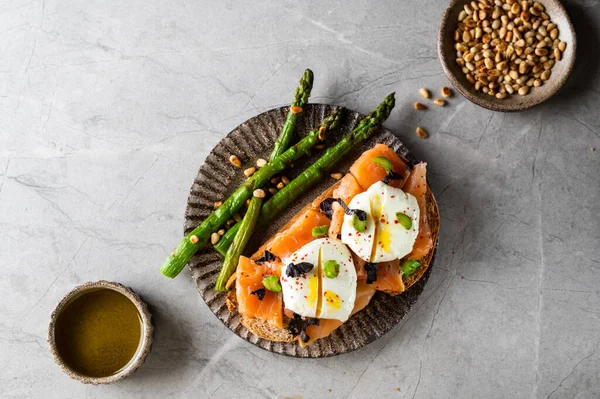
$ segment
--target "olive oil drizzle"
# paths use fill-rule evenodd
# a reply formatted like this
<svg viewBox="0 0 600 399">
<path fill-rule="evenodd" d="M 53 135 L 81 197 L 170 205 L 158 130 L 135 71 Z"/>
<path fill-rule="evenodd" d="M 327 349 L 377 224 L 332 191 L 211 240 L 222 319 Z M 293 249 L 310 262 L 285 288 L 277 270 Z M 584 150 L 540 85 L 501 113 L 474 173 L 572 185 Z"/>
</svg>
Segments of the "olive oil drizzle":
<svg viewBox="0 0 600 399">
<path fill-rule="evenodd" d="M 91 377 L 105 377 L 115 374 L 125 367 L 134 356 L 139 346 L 141 339 L 142 326 L 140 314 L 129 298 L 119 292 L 109 289 L 98 289 L 84 292 L 67 303 L 59 313 L 55 328 L 55 337 L 58 353 L 67 366 L 77 373 Z"/>
</svg>

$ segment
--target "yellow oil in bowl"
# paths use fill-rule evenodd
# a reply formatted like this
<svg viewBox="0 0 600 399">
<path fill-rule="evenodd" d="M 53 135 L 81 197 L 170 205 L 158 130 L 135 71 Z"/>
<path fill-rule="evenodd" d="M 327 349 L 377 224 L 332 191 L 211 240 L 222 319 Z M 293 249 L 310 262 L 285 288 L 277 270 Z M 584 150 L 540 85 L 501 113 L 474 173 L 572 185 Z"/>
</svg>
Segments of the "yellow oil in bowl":
<svg viewBox="0 0 600 399">
<path fill-rule="evenodd" d="M 54 332 L 57 352 L 65 364 L 76 373 L 90 377 L 106 377 L 116 374 L 121 370 L 134 358 L 142 340 L 142 320 L 136 307 L 128 297 L 114 290 L 105 288 L 99 288 L 85 291 L 68 301 L 60 311 L 57 317 Z"/>
</svg>

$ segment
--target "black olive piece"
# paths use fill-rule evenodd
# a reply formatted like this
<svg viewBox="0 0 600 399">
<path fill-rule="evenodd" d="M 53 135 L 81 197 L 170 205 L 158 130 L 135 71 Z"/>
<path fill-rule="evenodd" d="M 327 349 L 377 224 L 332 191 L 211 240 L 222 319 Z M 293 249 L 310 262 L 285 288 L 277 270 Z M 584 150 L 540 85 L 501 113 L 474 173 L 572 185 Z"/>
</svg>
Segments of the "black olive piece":
<svg viewBox="0 0 600 399">
<path fill-rule="evenodd" d="M 251 292 L 252 295 L 257 295 L 258 299 L 262 301 L 264 299 L 266 292 L 265 288 L 260 288 L 256 290 Z"/>
<path fill-rule="evenodd" d="M 301 263 L 293 264 L 295 263 L 290 263 L 286 268 L 286 272 L 285 272 L 287 277 L 299 277 L 304 274 L 310 272 L 314 267 L 314 265 L 310 263 L 306 262 L 299 262 Z"/>
<path fill-rule="evenodd" d="M 366 284 L 371 284 L 377 280 L 377 276 L 378 266 L 376 263 L 367 262 L 364 267 L 367 272 L 367 277 Z"/>
</svg>

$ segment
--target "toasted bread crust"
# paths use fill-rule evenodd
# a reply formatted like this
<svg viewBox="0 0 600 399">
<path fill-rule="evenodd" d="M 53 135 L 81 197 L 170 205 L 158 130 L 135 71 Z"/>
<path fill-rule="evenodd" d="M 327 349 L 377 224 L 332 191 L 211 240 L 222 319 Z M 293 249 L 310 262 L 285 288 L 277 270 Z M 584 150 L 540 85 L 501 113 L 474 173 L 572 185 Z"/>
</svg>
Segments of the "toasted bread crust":
<svg viewBox="0 0 600 399">
<path fill-rule="evenodd" d="M 251 332 L 258 337 L 277 342 L 293 342 L 297 340 L 297 337 L 292 335 L 287 329 L 281 329 L 272 325 L 266 321 L 255 318 L 247 318 L 242 316 L 240 319 L 241 323 Z"/>
</svg>

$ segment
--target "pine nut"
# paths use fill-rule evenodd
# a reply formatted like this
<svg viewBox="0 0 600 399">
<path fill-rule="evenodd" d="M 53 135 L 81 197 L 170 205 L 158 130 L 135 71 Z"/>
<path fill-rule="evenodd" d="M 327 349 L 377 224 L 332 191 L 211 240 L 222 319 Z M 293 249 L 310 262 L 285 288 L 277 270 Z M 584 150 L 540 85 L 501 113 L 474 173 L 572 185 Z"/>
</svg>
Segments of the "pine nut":
<svg viewBox="0 0 600 399">
<path fill-rule="evenodd" d="M 440 98 L 436 98 L 434 101 L 434 104 L 438 106 L 442 107 L 446 105 L 446 101 L 445 100 Z"/>
<path fill-rule="evenodd" d="M 189 240 L 192 244 L 196 244 L 199 240 L 199 238 L 195 235 L 191 235 L 193 236 L 190 236 Z"/>
<path fill-rule="evenodd" d="M 421 127 L 417 127 L 416 129 L 416 133 L 420 138 L 427 139 L 429 136 L 427 132 L 422 128 Z"/>
<path fill-rule="evenodd" d="M 420 94 L 425 98 L 430 98 L 430 92 L 425 88 L 421 88 L 419 91 Z M 464 51 L 466 51 L 469 49 L 465 46 L 464 45 L 465 49 Z M 465 7 L 467 6 L 466 4 Z"/>
<path fill-rule="evenodd" d="M 343 176 L 342 173 L 333 173 L 329 176 L 332 178 L 336 180 L 340 180 Z"/>
<path fill-rule="evenodd" d="M 560 61 L 562 58 L 562 53 L 560 49 L 556 48 L 555 48 L 553 53 L 555 58 L 555 59 Z"/>
<path fill-rule="evenodd" d="M 253 196 L 259 198 L 264 198 L 265 196 L 265 192 L 261 189 L 257 189 L 253 191 Z"/>
<path fill-rule="evenodd" d="M 236 167 L 241 167 L 241 162 L 237 156 L 235 155 L 231 155 L 229 158 L 229 162 Z"/>
<path fill-rule="evenodd" d="M 215 245 L 220 239 L 221 236 L 217 233 L 216 232 L 211 234 L 211 244 Z"/>
<path fill-rule="evenodd" d="M 222 205 L 222 201 L 216 201 L 218 202 L 214 202 L 214 204 L 213 204 L 215 208 L 217 208 L 221 206 Z"/>
<path fill-rule="evenodd" d="M 258 160 L 257 158 L 256 165 L 259 169 L 260 168 L 264 167 L 267 163 L 268 162 L 264 159 L 260 158 Z"/>
<path fill-rule="evenodd" d="M 446 98 L 450 97 L 452 94 L 451 90 L 447 87 L 443 87 L 441 90 L 442 95 Z"/>
<path fill-rule="evenodd" d="M 522 95 L 527 95 L 529 91 L 529 86 L 525 86 L 527 85 L 523 86 L 518 90 L 518 94 L 524 96 Z"/>
<path fill-rule="evenodd" d="M 457 62 L 469 82 L 475 86 L 475 90 L 499 98 L 518 92 L 522 95 L 529 94 L 529 87 L 539 87 L 551 74 L 543 72 L 550 70 L 556 61 L 560 61 L 566 48 L 566 43 L 559 40 L 559 29 L 550 19 L 541 3 L 530 0 L 478 0 L 465 4 L 459 15 L 458 29 L 453 32 L 457 54 Z"/>
<path fill-rule="evenodd" d="M 414 108 L 417 110 L 425 110 L 427 107 L 423 104 L 419 102 L 415 102 L 417 103 L 414 103 Z"/>
<path fill-rule="evenodd" d="M 562 52 L 564 52 L 565 51 L 567 46 L 566 42 L 562 41 L 558 44 L 558 49 Z"/>
<path fill-rule="evenodd" d="M 251 176 L 256 172 L 256 168 L 255 167 L 251 167 L 244 170 L 244 174 L 246 177 L 250 177 Z"/>
</svg>

